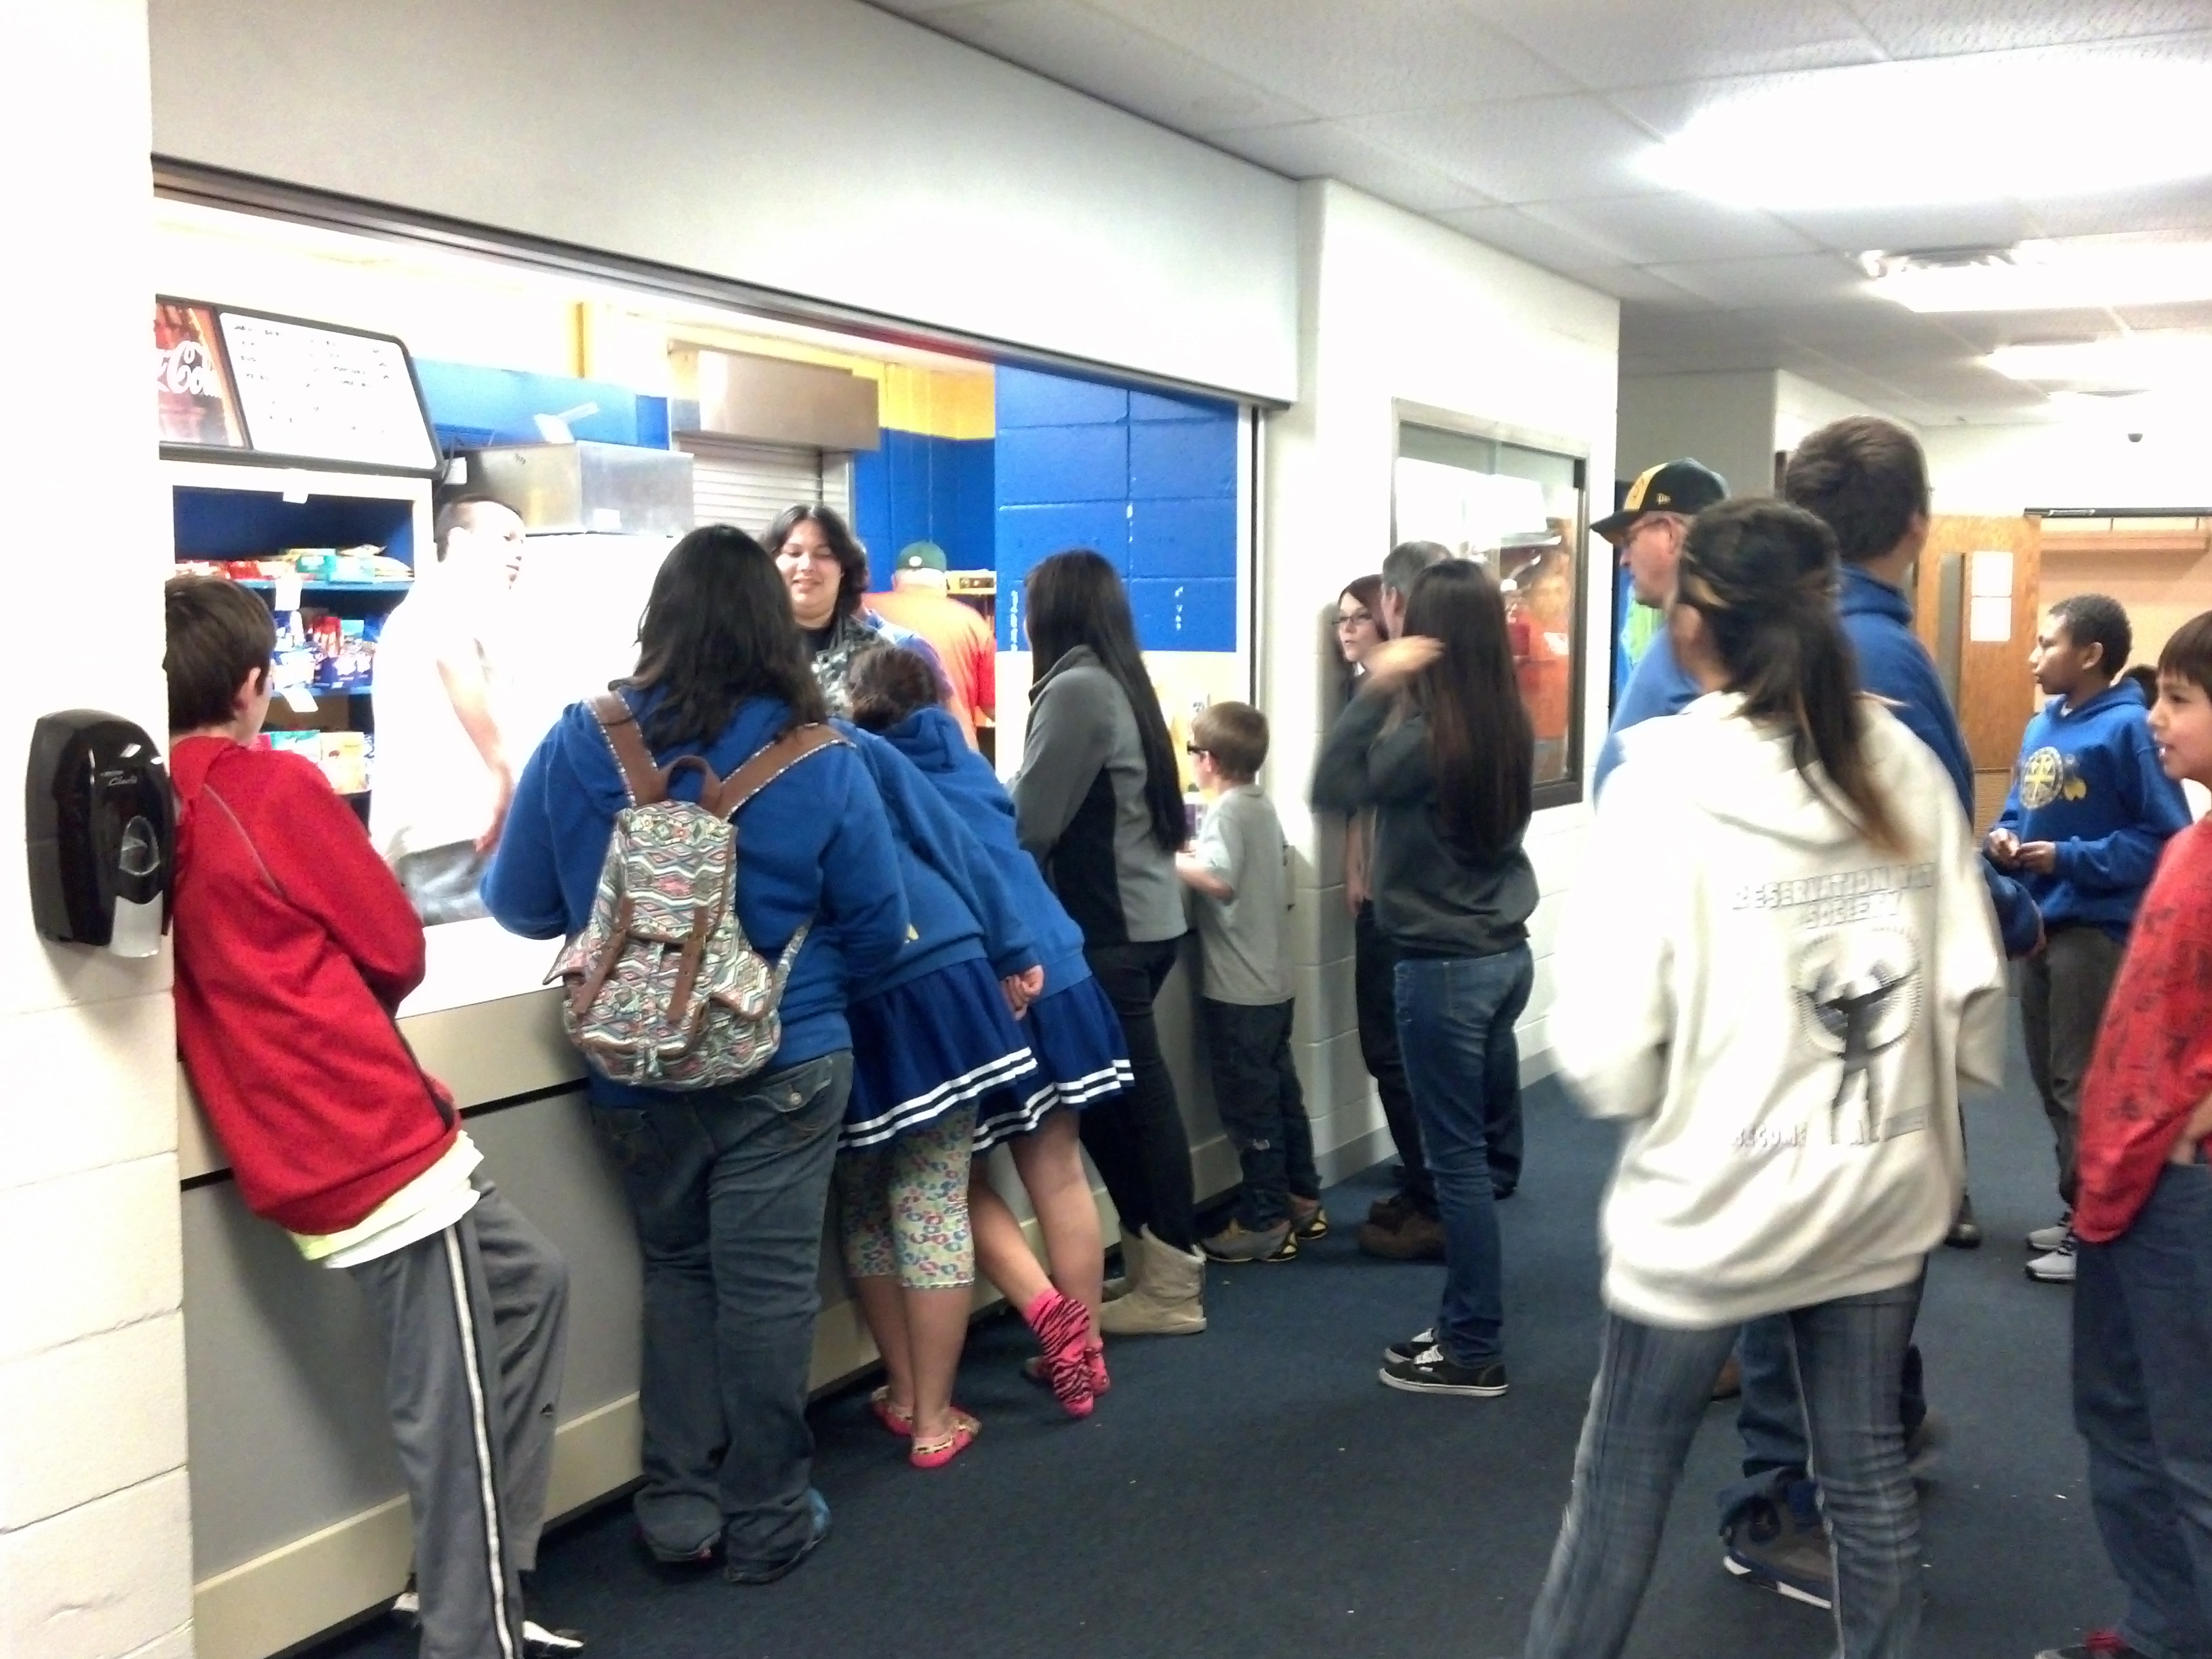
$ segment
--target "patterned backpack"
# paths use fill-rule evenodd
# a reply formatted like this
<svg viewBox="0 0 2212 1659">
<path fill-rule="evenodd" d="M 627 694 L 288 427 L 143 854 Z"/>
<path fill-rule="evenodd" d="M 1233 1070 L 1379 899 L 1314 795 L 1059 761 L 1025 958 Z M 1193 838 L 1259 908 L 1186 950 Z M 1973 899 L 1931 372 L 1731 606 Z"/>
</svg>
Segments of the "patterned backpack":
<svg viewBox="0 0 2212 1659">
<path fill-rule="evenodd" d="M 563 1018 L 569 1039 L 602 1075 L 616 1082 L 672 1090 L 708 1089 L 740 1080 L 763 1067 L 781 1043 L 780 1000 L 809 927 L 802 925 L 772 965 L 750 945 L 736 912 L 738 841 L 733 815 L 763 787 L 806 757 L 848 741 L 822 724 L 799 726 L 762 748 L 728 779 L 718 779 L 702 758 L 690 755 L 657 767 L 626 702 L 611 691 L 590 702 L 621 769 L 630 802 L 616 817 L 590 919 L 546 977 L 564 981 Z M 687 767 L 703 775 L 698 804 L 669 799 L 671 781 Z"/>
</svg>

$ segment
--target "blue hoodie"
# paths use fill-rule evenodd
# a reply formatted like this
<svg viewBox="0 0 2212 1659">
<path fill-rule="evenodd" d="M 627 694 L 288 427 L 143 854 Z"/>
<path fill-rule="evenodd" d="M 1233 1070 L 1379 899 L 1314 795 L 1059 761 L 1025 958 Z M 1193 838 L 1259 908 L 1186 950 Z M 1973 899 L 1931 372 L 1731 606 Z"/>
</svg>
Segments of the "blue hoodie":
<svg viewBox="0 0 2212 1659">
<path fill-rule="evenodd" d="M 994 975 L 1003 978 L 1036 966 L 1039 959 L 1030 928 L 994 875 L 986 854 L 940 794 L 904 755 L 881 738 L 838 720 L 832 724 L 854 743 L 874 778 L 890 817 L 912 921 L 912 933 L 894 963 L 854 988 L 854 1000 L 881 994 L 961 961 L 988 960 Z"/>
<path fill-rule="evenodd" d="M 1046 995 L 1066 989 L 1091 976 L 1082 934 L 1046 883 L 1035 859 L 1018 842 L 1014 802 L 987 760 L 968 744 L 957 721 L 939 708 L 922 708 L 882 734 L 933 784 L 988 858 L 994 885 L 1002 888 L 1018 913 L 1029 920 L 1045 973 Z"/>
<path fill-rule="evenodd" d="M 1926 648 L 1911 629 L 1911 609 L 1903 593 L 1857 566 L 1844 565 L 1838 612 L 1856 658 L 1860 683 L 1865 690 L 1893 702 L 1894 715 L 1933 752 L 1951 779 L 1971 823 L 1975 810 L 1973 769 L 1964 736 Z M 2033 949 L 2041 928 L 2035 904 L 2021 884 L 1984 859 L 1982 866 L 2008 957 L 2021 957 Z"/>
<path fill-rule="evenodd" d="M 2027 726 L 2010 793 L 1996 827 L 2013 832 L 2022 843 L 2048 842 L 2057 846 L 2053 874 L 2023 874 L 2021 879 L 2040 908 L 2047 926 L 2094 925 L 2124 943 L 2166 841 L 2192 822 L 2180 785 L 2166 777 L 2150 736 L 2142 696 L 2133 684 L 2119 683 L 2068 711 L 2063 698 L 2052 697 Z"/>
<path fill-rule="evenodd" d="M 1702 695 L 1702 689 L 1676 659 L 1668 629 L 1662 627 L 1651 638 L 1619 700 L 1595 770 L 1593 796 L 1601 791 L 1609 775 L 1620 762 L 1620 734 L 1647 720 L 1673 715 Z"/>
<path fill-rule="evenodd" d="M 848 983 L 883 972 L 896 957 L 908 933 L 908 910 L 890 824 L 864 760 L 842 745 L 812 755 L 739 809 L 738 916 L 754 948 L 774 957 L 800 925 L 812 921 L 780 1005 L 783 1037 L 769 1068 L 779 1071 L 852 1045 L 847 1019 Z M 504 928 L 528 938 L 572 937 L 588 920 L 616 816 L 628 795 L 606 737 L 586 703 L 568 707 L 523 769 L 498 851 L 481 888 L 486 903 Z M 748 699 L 711 745 L 685 745 L 655 758 L 699 753 L 720 776 L 732 774 L 788 722 L 788 707 L 771 698 Z M 600 1105 L 635 1106 L 690 1097 L 613 1083 L 592 1073 L 591 1096 Z M 671 787 L 676 798 L 696 799 L 697 769 L 685 769 Z M 657 696 L 629 694 L 633 706 L 649 713 Z"/>
</svg>

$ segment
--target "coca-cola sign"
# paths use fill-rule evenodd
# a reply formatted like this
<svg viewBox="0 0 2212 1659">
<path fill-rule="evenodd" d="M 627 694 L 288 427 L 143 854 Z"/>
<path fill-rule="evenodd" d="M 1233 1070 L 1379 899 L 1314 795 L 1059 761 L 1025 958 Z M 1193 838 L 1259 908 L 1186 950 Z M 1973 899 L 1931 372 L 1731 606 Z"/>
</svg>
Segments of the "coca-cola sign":
<svg viewBox="0 0 2212 1659">
<path fill-rule="evenodd" d="M 213 307 L 157 298 L 155 313 L 155 386 L 161 442 L 235 448 L 244 447 L 246 440 L 219 342 Z"/>
</svg>

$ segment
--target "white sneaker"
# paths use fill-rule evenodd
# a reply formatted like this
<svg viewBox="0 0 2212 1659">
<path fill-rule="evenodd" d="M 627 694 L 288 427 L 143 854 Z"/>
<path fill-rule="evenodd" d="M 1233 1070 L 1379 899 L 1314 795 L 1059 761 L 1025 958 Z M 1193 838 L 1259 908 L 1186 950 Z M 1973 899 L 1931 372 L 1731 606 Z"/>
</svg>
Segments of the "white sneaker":
<svg viewBox="0 0 2212 1659">
<path fill-rule="evenodd" d="M 2025 1243 L 2027 1249 L 2039 1254 L 2046 1254 L 2056 1251 L 2066 1243 L 2070 1235 L 2071 1210 L 2069 1208 L 2057 1223 L 2032 1231 L 2025 1236 Z"/>
<path fill-rule="evenodd" d="M 2071 1285 L 2075 1281 L 2076 1264 L 2074 1242 L 2070 1232 L 2056 1249 L 2027 1262 L 2025 1271 L 2030 1279 L 2043 1283 Z"/>
</svg>

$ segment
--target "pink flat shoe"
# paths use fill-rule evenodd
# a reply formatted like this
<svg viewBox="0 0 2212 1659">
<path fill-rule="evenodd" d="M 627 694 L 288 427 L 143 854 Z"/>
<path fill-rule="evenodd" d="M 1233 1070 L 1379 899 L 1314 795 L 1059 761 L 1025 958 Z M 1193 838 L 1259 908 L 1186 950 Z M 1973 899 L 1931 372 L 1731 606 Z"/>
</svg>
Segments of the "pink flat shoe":
<svg viewBox="0 0 2212 1659">
<path fill-rule="evenodd" d="M 888 1385 L 877 1387 L 869 1397 L 870 1408 L 884 1428 L 895 1436 L 909 1439 L 913 1433 L 912 1413 L 902 1411 L 890 1404 Z"/>
<path fill-rule="evenodd" d="M 954 1412 L 954 1427 L 948 1434 L 929 1441 L 915 1440 L 909 1453 L 909 1462 L 917 1468 L 933 1469 L 946 1465 L 971 1445 L 980 1432 L 981 1425 L 977 1419 L 956 1408 Z"/>
</svg>

